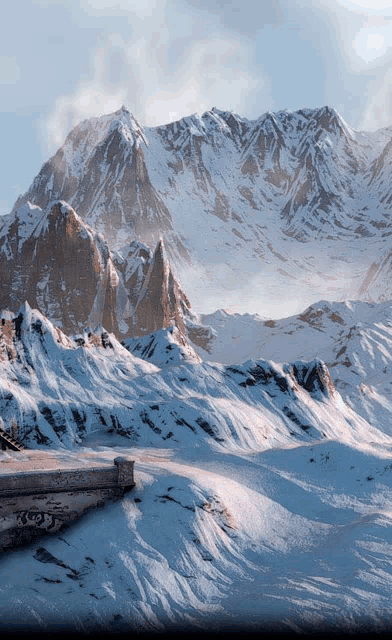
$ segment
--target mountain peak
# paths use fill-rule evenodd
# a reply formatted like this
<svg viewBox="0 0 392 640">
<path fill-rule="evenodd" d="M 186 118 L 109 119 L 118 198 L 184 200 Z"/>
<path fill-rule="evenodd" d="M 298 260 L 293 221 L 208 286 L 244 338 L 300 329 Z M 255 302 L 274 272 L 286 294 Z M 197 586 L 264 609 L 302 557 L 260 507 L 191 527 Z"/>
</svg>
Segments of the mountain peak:
<svg viewBox="0 0 392 640">
<path fill-rule="evenodd" d="M 154 253 L 154 258 L 159 256 L 165 257 L 165 248 L 164 241 L 162 236 L 161 235 L 157 243 Z"/>
<path fill-rule="evenodd" d="M 31 315 L 32 310 L 27 300 L 23 300 L 25 301 L 20 305 L 18 313 L 18 315 L 23 315 L 24 319 L 25 318 Z"/>
<path fill-rule="evenodd" d="M 313 116 L 320 126 L 328 131 L 333 133 L 339 131 L 349 137 L 353 137 L 353 131 L 347 124 L 335 108 L 326 105 L 318 109 L 313 110 Z"/>
<path fill-rule="evenodd" d="M 110 137 L 115 131 L 120 133 L 120 134 L 126 141 L 139 146 L 141 141 L 148 147 L 148 143 L 144 134 L 143 128 L 132 113 L 124 106 L 121 109 L 111 114 L 111 120 L 105 138 Z"/>
<path fill-rule="evenodd" d="M 53 215 L 61 217 L 61 218 L 74 217 L 82 223 L 82 221 L 76 213 L 70 204 L 64 200 L 56 199 L 51 202 L 47 208 L 47 215 Z"/>
</svg>

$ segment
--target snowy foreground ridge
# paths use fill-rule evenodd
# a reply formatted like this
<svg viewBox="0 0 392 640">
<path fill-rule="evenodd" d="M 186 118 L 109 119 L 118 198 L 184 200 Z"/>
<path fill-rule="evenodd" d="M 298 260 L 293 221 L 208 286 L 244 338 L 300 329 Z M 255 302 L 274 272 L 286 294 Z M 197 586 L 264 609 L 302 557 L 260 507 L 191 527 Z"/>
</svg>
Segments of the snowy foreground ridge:
<svg viewBox="0 0 392 640">
<path fill-rule="evenodd" d="M 0 408 L 6 427 L 14 415 L 18 417 L 19 435 L 26 445 L 58 460 L 58 466 L 109 463 L 120 454 L 135 459 L 136 488 L 119 501 L 92 512 L 67 530 L 0 557 L 0 628 L 44 631 L 61 630 L 87 632 L 250 629 L 301 631 L 320 628 L 354 631 L 369 627 L 376 632 L 390 627 L 392 546 L 392 438 L 376 422 L 371 423 L 344 402 L 323 361 L 294 358 L 289 364 L 257 359 L 234 365 L 205 362 L 171 328 L 123 346 L 102 328 L 82 336 L 68 337 L 25 303 L 16 319 L 5 313 L 0 336 Z M 5 473 L 9 459 L 27 460 L 28 449 L 20 453 L 0 452 L 0 473 Z M 138 358 L 132 349 L 151 361 Z M 362 357 L 364 376 L 367 361 Z"/>
</svg>

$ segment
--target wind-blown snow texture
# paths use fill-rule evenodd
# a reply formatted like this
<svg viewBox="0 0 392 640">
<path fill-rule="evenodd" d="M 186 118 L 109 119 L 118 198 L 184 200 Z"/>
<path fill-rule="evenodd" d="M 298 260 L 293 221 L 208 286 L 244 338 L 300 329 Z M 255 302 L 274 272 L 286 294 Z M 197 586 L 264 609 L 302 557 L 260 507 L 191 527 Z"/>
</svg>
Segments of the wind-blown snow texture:
<svg viewBox="0 0 392 640">
<path fill-rule="evenodd" d="M 195 346 L 203 358 L 228 364 L 242 361 L 250 357 L 274 358 L 278 361 L 287 360 L 320 358 L 327 364 L 332 379 L 346 403 L 372 424 L 391 436 L 392 402 L 390 378 L 392 351 L 392 302 L 370 303 L 359 301 L 331 303 L 324 300 L 313 305 L 300 314 L 279 320 L 264 320 L 256 315 L 229 314 L 221 311 L 202 317 L 202 321 L 212 328 L 215 336 L 209 343 L 209 352 Z"/>
<path fill-rule="evenodd" d="M 377 630 L 388 628 L 391 604 L 391 499 L 392 439 L 376 426 L 372 426 L 343 402 L 322 360 L 295 360 L 286 365 L 258 358 L 234 365 L 203 362 L 173 327 L 122 345 L 103 329 L 70 338 L 25 303 L 16 317 L 7 312 L 1 321 L 0 410 L 7 428 L 16 416 L 20 438 L 30 447 L 46 450 L 63 462 L 88 459 L 108 462 L 121 452 L 135 459 L 136 489 L 121 500 L 90 514 L 69 529 L 0 558 L 0 620 L 7 629 L 101 631 L 200 629 L 270 629 L 305 630 L 326 627 L 354 631 L 368 625 Z M 20 454 L 3 452 L 0 467 L 12 458 L 28 457 L 28 450 Z"/>
<path fill-rule="evenodd" d="M 181 336 L 181 342 L 177 343 L 172 329 L 158 331 L 145 345 L 139 341 L 125 341 L 129 349 L 141 352 L 150 362 L 138 358 L 118 342 L 114 336 L 101 329 L 72 340 L 26 303 L 14 319 L 5 318 L 0 330 L 1 347 L 0 410 L 7 427 L 15 417 L 19 425 L 19 438 L 28 445 L 72 446 L 81 442 L 94 431 L 119 434 L 142 446 L 161 446 L 169 441 L 180 447 L 216 447 L 220 450 L 263 450 L 267 448 L 336 437 L 355 442 L 357 438 L 370 438 L 385 443 L 389 439 L 345 405 L 336 390 L 322 361 L 297 361 L 290 365 L 281 365 L 265 360 L 250 360 L 236 367 L 202 362 Z"/>
</svg>

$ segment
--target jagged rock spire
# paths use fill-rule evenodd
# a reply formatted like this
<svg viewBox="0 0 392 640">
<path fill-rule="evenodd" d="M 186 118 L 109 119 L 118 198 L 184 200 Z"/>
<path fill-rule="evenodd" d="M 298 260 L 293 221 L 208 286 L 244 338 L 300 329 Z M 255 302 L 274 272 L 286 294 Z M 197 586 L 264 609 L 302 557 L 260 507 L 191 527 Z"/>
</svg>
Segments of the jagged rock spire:
<svg viewBox="0 0 392 640">
<path fill-rule="evenodd" d="M 2 275 L 2 286 L 0 292 L 0 309 L 8 309 L 14 313 L 21 312 L 23 316 L 30 316 L 31 308 L 37 309 L 67 334 L 79 333 L 87 326 L 95 327 L 101 325 L 119 339 L 142 335 L 174 324 L 184 332 L 183 311 L 191 307 L 188 300 L 175 279 L 165 253 L 163 238 L 159 240 L 153 253 L 136 243 L 131 247 L 126 259 L 112 255 L 104 237 L 87 226 L 68 203 L 54 200 L 45 212 L 38 207 L 14 212 L 0 230 L 0 271 Z"/>
</svg>

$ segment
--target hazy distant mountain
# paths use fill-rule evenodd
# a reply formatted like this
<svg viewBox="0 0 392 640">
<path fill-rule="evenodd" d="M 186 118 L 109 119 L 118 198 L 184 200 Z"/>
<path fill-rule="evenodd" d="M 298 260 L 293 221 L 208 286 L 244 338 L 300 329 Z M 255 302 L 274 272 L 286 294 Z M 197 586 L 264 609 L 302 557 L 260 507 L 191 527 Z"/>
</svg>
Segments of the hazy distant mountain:
<svg viewBox="0 0 392 640">
<path fill-rule="evenodd" d="M 111 249 L 117 249 L 132 241 L 140 241 L 154 247 L 162 236 L 171 262 L 189 297 L 212 309 L 227 304 L 258 311 L 273 300 L 308 302 L 322 298 L 337 299 L 354 296 L 374 258 L 387 248 L 392 232 L 389 158 L 392 135 L 390 128 L 371 133 L 356 132 L 345 123 L 336 111 L 328 107 L 268 113 L 253 121 L 217 109 L 156 128 L 142 128 L 125 107 L 115 113 L 84 121 L 70 132 L 64 144 L 43 167 L 30 188 L 16 203 L 14 211 L 27 201 L 44 208 L 54 199 L 65 199 L 88 224 L 107 237 Z"/>
<path fill-rule="evenodd" d="M 392 300 L 392 249 L 389 248 L 375 261 L 371 263 L 364 277 L 358 290 L 358 298 L 371 302 Z"/>
</svg>

